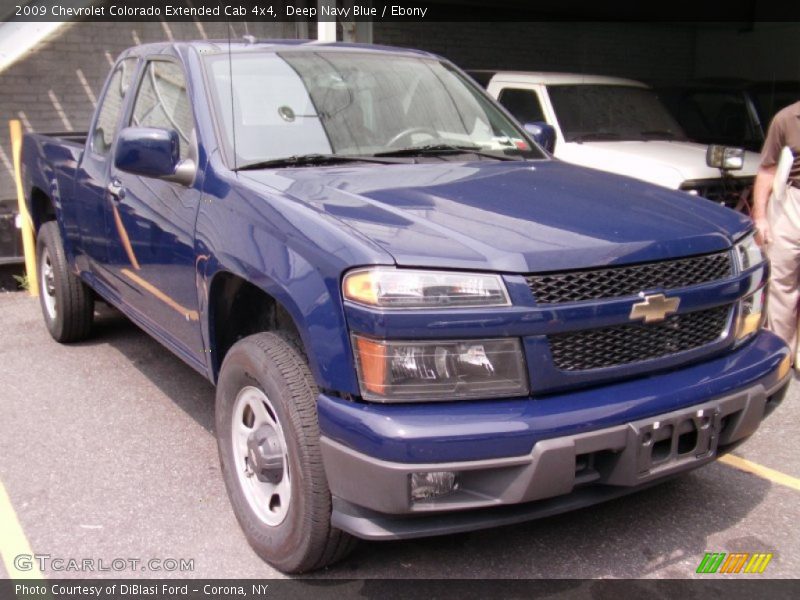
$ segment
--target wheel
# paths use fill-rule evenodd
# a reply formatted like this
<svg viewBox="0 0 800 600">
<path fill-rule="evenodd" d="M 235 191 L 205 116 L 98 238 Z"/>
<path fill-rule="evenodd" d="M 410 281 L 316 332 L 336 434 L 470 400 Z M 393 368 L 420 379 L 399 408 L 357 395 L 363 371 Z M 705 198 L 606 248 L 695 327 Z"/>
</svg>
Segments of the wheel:
<svg viewBox="0 0 800 600">
<path fill-rule="evenodd" d="M 322 462 L 316 406 L 317 389 L 303 355 L 291 341 L 275 333 L 265 332 L 247 337 L 236 343 L 226 355 L 219 376 L 216 395 L 215 420 L 222 475 L 237 519 L 251 547 L 266 561 L 285 573 L 299 573 L 323 567 L 344 557 L 355 544 L 354 538 L 331 526 L 331 498 Z"/>
<path fill-rule="evenodd" d="M 91 333 L 94 311 L 94 299 L 91 291 L 70 269 L 64 253 L 63 245 L 59 229 L 55 221 L 47 221 L 40 227 L 37 242 L 38 267 L 39 271 L 40 303 L 45 323 L 52 337 L 58 342 L 65 343 L 80 341 L 88 337 Z"/>
</svg>

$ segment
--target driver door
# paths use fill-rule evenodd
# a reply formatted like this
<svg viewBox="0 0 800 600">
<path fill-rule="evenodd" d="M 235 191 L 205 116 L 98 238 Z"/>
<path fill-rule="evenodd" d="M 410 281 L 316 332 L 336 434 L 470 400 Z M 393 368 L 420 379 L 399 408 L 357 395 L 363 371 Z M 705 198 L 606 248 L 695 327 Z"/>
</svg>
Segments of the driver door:
<svg viewBox="0 0 800 600">
<path fill-rule="evenodd" d="M 112 166 L 108 187 L 112 200 L 107 226 L 112 244 L 112 269 L 120 285 L 124 302 L 136 312 L 140 319 L 172 343 L 174 349 L 191 363 L 204 364 L 203 346 L 198 318 L 194 237 L 195 221 L 202 193 L 196 183 L 190 186 L 161 179 L 126 173 Z M 152 127 L 177 131 L 179 138 L 181 159 L 192 158 L 196 161 L 195 126 L 183 67 L 175 60 L 159 57 L 147 61 L 143 68 L 127 123 L 127 127 Z"/>
</svg>

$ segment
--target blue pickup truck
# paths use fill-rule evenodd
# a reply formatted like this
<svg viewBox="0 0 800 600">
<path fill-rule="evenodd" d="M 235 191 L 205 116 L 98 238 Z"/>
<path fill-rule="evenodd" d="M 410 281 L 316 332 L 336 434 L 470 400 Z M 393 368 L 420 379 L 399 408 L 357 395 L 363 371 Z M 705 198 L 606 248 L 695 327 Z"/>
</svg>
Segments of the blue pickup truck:
<svg viewBox="0 0 800 600">
<path fill-rule="evenodd" d="M 378 540 L 420 537 L 515 523 L 610 499 L 706 464 L 753 433 L 786 393 L 791 363 L 787 347 L 762 327 L 768 270 L 747 218 L 694 196 L 556 161 L 469 77 L 434 54 L 374 46 L 245 40 L 142 45 L 123 52 L 109 75 L 88 133 L 71 138 L 31 134 L 23 139 L 23 184 L 35 223 L 44 321 L 55 341 L 76 342 L 90 336 L 95 300 L 110 303 L 216 385 L 216 431 L 224 480 L 237 518 L 255 552 L 284 572 L 304 572 L 342 559 L 357 538 Z"/>
</svg>

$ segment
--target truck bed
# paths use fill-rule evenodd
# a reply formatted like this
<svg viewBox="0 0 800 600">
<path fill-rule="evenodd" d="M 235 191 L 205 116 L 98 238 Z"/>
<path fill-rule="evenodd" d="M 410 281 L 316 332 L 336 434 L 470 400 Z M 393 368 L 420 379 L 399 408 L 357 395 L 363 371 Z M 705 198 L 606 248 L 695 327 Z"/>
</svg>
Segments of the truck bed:
<svg viewBox="0 0 800 600">
<path fill-rule="evenodd" d="M 57 198 L 56 207 L 57 212 L 63 206 L 70 203 L 74 195 L 74 185 L 77 168 L 84 150 L 88 134 L 84 132 L 56 132 L 54 133 L 29 133 L 24 135 L 22 147 L 22 163 L 26 168 L 28 180 L 26 184 L 29 188 L 26 198 L 31 215 L 36 219 L 37 212 L 32 204 L 31 190 L 37 189 Z M 35 227 L 41 224 L 35 220 Z"/>
<path fill-rule="evenodd" d="M 84 147 L 89 132 L 53 132 L 51 133 L 43 133 L 37 134 L 43 138 L 51 138 L 59 141 L 72 143 Z"/>
</svg>

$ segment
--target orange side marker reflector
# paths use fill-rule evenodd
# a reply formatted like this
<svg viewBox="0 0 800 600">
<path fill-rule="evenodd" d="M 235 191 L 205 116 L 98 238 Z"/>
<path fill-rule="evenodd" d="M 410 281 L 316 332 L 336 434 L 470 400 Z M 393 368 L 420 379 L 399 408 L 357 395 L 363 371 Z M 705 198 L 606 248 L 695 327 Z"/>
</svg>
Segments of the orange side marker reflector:
<svg viewBox="0 0 800 600">
<path fill-rule="evenodd" d="M 386 369 L 387 365 L 386 356 L 386 346 L 380 343 L 360 337 L 355 337 L 361 371 L 362 382 L 365 389 L 377 394 L 384 395 L 386 386 Z"/>
</svg>

